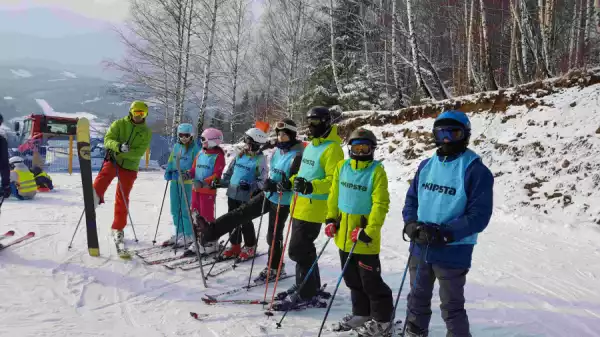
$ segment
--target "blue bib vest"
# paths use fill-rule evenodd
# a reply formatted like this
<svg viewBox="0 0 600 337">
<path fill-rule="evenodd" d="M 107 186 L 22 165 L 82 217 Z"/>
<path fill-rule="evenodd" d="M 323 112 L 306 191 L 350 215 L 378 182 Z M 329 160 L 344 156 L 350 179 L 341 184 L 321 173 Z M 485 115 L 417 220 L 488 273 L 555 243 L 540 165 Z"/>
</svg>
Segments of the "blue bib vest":
<svg viewBox="0 0 600 337">
<path fill-rule="evenodd" d="M 339 174 L 338 201 L 338 209 L 347 214 L 366 215 L 370 214 L 372 207 L 372 199 L 374 174 L 376 167 L 380 165 L 380 161 L 375 161 L 369 166 L 363 169 L 356 170 L 351 167 L 351 159 L 347 159 L 342 167 Z"/>
<path fill-rule="evenodd" d="M 437 155 L 433 156 L 425 165 L 421 170 L 419 175 L 418 198 L 419 204 L 417 213 L 419 221 L 424 222 L 435 223 L 443 226 L 446 223 L 464 214 L 467 203 L 467 196 L 464 185 L 464 178 L 467 169 L 472 162 L 480 158 L 477 154 L 470 150 L 466 150 L 461 156 L 450 162 L 442 162 Z M 469 244 L 474 246 L 477 242 L 477 232 L 456 242 L 451 243 L 451 245 Z"/>
<path fill-rule="evenodd" d="M 245 154 L 240 157 L 236 158 L 233 170 L 233 174 L 230 180 L 230 185 L 239 185 L 242 180 L 250 184 L 257 180 L 257 167 L 259 156 L 249 156 Z"/>
<path fill-rule="evenodd" d="M 194 144 L 190 144 L 189 148 L 186 150 L 185 146 L 181 144 L 177 143 L 174 147 L 174 152 L 176 157 L 179 156 L 180 158 L 180 167 L 182 171 L 186 171 L 191 169 L 193 164 L 194 156 Z M 175 166 L 176 168 L 176 163 Z"/>
<path fill-rule="evenodd" d="M 309 182 L 317 179 L 321 179 L 325 178 L 325 171 L 320 164 L 320 159 L 323 153 L 332 141 L 327 140 L 316 146 L 311 142 L 305 149 L 303 153 L 302 162 L 297 177 L 303 177 Z M 311 199 L 322 200 L 327 200 L 328 196 L 328 193 L 322 194 L 305 194 L 299 193 L 297 196 Z"/>
<path fill-rule="evenodd" d="M 208 154 L 203 151 L 198 154 L 196 161 L 195 174 L 195 180 L 203 180 L 209 176 L 213 175 L 215 163 L 216 162 L 217 154 Z"/>
<path fill-rule="evenodd" d="M 270 161 L 269 178 L 276 182 L 281 182 L 283 178 L 283 173 L 288 180 L 290 177 L 290 172 L 291 166 L 296 155 L 298 151 L 290 151 L 285 154 L 282 150 L 276 149 Z M 292 193 L 294 192 L 289 191 L 283 192 L 280 204 L 283 205 L 291 205 Z M 268 198 L 273 204 L 277 204 L 279 201 L 279 193 L 268 193 Z"/>
</svg>

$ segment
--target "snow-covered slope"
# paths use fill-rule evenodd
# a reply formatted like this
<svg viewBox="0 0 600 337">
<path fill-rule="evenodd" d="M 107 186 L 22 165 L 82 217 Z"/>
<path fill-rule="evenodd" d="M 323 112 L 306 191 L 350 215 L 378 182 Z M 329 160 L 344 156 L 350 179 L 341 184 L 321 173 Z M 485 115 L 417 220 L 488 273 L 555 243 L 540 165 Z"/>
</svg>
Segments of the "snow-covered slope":
<svg viewBox="0 0 600 337">
<path fill-rule="evenodd" d="M 599 86 L 590 86 L 582 89 L 569 89 L 543 98 L 545 104 L 534 109 L 515 107 L 502 114 L 481 112 L 472 115 L 475 148 L 496 175 L 494 216 L 475 249 L 473 267 L 469 273 L 466 289 L 467 305 L 473 336 L 600 336 L 600 269 L 599 226 L 591 223 L 598 198 L 592 184 L 594 173 L 585 164 L 595 165 L 595 154 Z M 237 269 L 208 280 L 209 289 L 204 289 L 198 271 L 171 271 L 159 266 L 149 266 L 136 259 L 126 263 L 117 258 L 109 233 L 112 220 L 115 183 L 106 193 L 106 203 L 97 208 L 101 258 L 94 258 L 87 255 L 84 230 L 80 228 L 71 251 L 66 249 L 82 209 L 80 177 L 55 173 L 56 190 L 29 202 L 5 201 L 0 219 L 0 233 L 14 228 L 20 235 L 34 229 L 37 238 L 0 252 L 0 335 L 21 336 L 237 336 L 316 336 L 325 310 L 315 309 L 289 313 L 279 330 L 275 324 L 282 315 L 270 318 L 264 315 L 260 305 L 231 305 L 207 306 L 199 300 L 204 293 L 213 294 L 247 284 L 250 264 L 240 264 Z M 408 254 L 408 244 L 402 240 L 402 208 L 405 193 L 419 160 L 433 151 L 427 139 L 433 119 L 423 119 L 404 124 L 373 127 L 383 140 L 377 155 L 384 160 L 389 179 L 392 204 L 383 230 L 382 265 L 383 276 L 396 296 Z M 131 196 L 131 213 L 140 242 L 134 245 L 132 227 L 126 228 L 126 236 L 133 247 L 151 246 L 165 185 L 161 172 L 140 172 Z M 341 270 L 336 247 L 330 243 L 320 262 L 322 280 L 332 292 Z M 342 281 L 322 336 L 349 336 L 329 331 L 328 326 L 350 311 L 350 294 Z M 439 299 L 434 295 L 430 337 L 445 336 L 445 326 L 440 316 Z M 167 193 L 157 241 L 170 235 L 172 224 Z M 256 288 L 229 298 L 263 299 L 264 288 Z M 408 287 L 405 283 L 397 314 L 397 318 L 404 318 Z M 224 191 L 219 190 L 216 214 L 223 214 L 227 207 Z M 258 250 L 265 251 L 266 224 L 262 224 Z M 254 275 L 266 265 L 266 255 L 255 260 Z M 527 186 L 535 193 L 529 196 L 525 185 L 535 181 L 531 174 L 543 181 L 540 187 Z M 189 318 L 190 311 L 208 315 L 200 322 Z M 286 256 L 286 271 L 293 274 L 295 264 Z M 278 291 L 292 284 L 289 279 L 278 283 Z M 543 195 L 554 193 L 556 188 L 563 196 L 548 199 Z M 316 243 L 319 249 L 326 238 L 321 234 Z M 585 213 L 577 205 L 590 204 Z M 573 204 L 565 205 L 566 192 Z M 562 167 L 565 158 L 570 162 L 566 168 Z"/>
</svg>

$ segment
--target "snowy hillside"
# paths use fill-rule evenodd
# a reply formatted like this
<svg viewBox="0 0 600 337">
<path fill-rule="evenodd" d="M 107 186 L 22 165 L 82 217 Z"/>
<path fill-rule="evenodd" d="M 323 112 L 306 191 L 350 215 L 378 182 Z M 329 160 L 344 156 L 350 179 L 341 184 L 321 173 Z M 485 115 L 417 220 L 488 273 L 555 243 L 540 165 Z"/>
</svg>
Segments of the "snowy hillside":
<svg viewBox="0 0 600 337">
<path fill-rule="evenodd" d="M 474 149 L 481 154 L 496 176 L 495 211 L 489 227 L 480 237 L 466 288 L 467 305 L 473 336 L 570 336 L 585 337 L 600 336 L 600 247 L 600 227 L 592 223 L 600 207 L 595 189 L 597 130 L 599 124 L 600 84 L 582 88 L 570 88 L 545 96 L 537 107 L 514 106 L 501 113 L 479 112 L 472 115 Z M 237 269 L 208 279 L 208 289 L 203 288 L 198 270 L 184 271 L 146 265 L 136 258 L 126 263 L 118 259 L 109 232 L 112 221 L 115 183 L 107 191 L 105 204 L 96 209 L 101 257 L 95 259 L 87 254 L 84 228 L 80 228 L 71 251 L 66 250 L 82 210 L 80 176 L 55 173 L 56 190 L 26 203 L 9 199 L 4 203 L 0 217 L 0 233 L 14 228 L 19 235 L 35 230 L 35 238 L 0 252 L 0 335 L 15 336 L 236 336 L 279 336 L 284 337 L 317 336 L 324 309 L 313 309 L 289 313 L 279 330 L 274 324 L 281 318 L 280 312 L 270 318 L 264 315 L 260 305 L 224 305 L 208 306 L 200 301 L 201 295 L 219 293 L 247 284 L 250 263 L 240 264 Z M 374 127 L 382 142 L 377 155 L 383 158 L 389 176 L 392 205 L 383 229 L 382 276 L 396 295 L 408 254 L 408 244 L 402 240 L 402 207 L 406 190 L 419 161 L 433 151 L 428 136 L 433 119 L 416 120 L 403 124 L 388 123 Z M 139 242 L 135 245 L 131 225 L 124 231 L 133 249 L 151 246 L 165 186 L 161 172 L 140 172 L 131 196 L 131 212 Z M 332 292 L 340 272 L 337 249 L 330 243 L 320 261 L 322 280 Z M 331 332 L 328 327 L 350 311 L 350 293 L 342 282 L 322 336 L 333 337 L 350 335 Z M 433 298 L 431 337 L 445 336 L 445 327 L 440 315 L 438 295 Z M 167 193 L 157 241 L 161 241 L 170 235 L 172 224 Z M 228 299 L 263 299 L 264 286 L 232 295 Z M 385 113 L 366 118 L 365 112 L 356 112 L 348 122 L 382 120 Z M 404 318 L 408 285 L 405 284 L 397 313 L 398 318 Z M 225 192 L 220 190 L 217 205 L 217 214 L 223 214 L 227 207 Z M 257 251 L 265 251 L 266 224 L 262 225 Z M 253 276 L 266 265 L 266 255 L 256 259 Z M 289 288 L 292 282 L 288 279 L 278 283 L 278 291 Z M 293 274 L 295 264 L 286 256 L 286 271 Z M 189 317 L 190 310 L 202 314 L 202 322 Z M 323 234 L 316 241 L 318 249 L 326 242 Z"/>
</svg>

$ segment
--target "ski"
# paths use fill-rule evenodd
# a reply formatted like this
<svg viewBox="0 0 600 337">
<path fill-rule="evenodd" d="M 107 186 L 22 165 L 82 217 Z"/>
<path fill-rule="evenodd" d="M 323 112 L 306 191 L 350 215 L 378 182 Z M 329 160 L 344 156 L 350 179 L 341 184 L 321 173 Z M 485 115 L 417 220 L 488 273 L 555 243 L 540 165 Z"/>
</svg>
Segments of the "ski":
<svg viewBox="0 0 600 337">
<path fill-rule="evenodd" d="M 2 250 L 19 243 L 31 238 L 35 236 L 35 233 L 33 232 L 29 232 L 29 233 L 16 239 L 5 245 L 0 244 L 0 250 Z"/>
<path fill-rule="evenodd" d="M 5 233 L 1 235 L 0 236 L 0 241 L 5 240 L 3 239 L 9 238 L 13 236 L 15 232 L 12 230 L 10 230 Z"/>
<path fill-rule="evenodd" d="M 173 270 L 175 267 L 179 267 L 179 269 L 186 271 L 196 269 L 200 267 L 200 265 L 197 258 L 186 261 L 176 266 L 171 265 Z M 234 258 L 221 258 L 213 257 L 213 259 L 209 260 L 204 259 L 202 265 L 202 267 L 210 266 L 214 263 L 219 263 L 232 260 Z M 222 249 L 218 250 L 221 251 Z"/>
<path fill-rule="evenodd" d="M 260 300 L 247 300 L 243 299 L 223 300 L 204 298 L 201 298 L 204 303 L 207 304 L 220 304 L 224 303 L 239 304 L 255 304 L 266 305 L 269 303 L 268 302 Z"/>
<path fill-rule="evenodd" d="M 208 275 L 210 277 L 214 277 L 224 273 L 231 270 L 235 270 L 237 268 L 238 264 L 242 263 L 253 260 L 251 259 L 243 260 L 235 259 L 233 263 L 229 264 L 224 267 L 220 268 L 213 272 L 209 272 Z M 257 254 L 255 257 L 259 257 L 268 254 L 265 252 Z M 232 260 L 234 259 L 230 259 L 228 260 Z"/>
<path fill-rule="evenodd" d="M 180 255 L 173 256 L 151 260 L 150 261 L 143 258 L 142 259 L 143 262 L 148 265 L 159 265 L 183 259 L 195 258 L 194 262 L 195 261 L 197 261 L 197 257 L 194 257 L 196 253 L 189 251 L 187 252 L 191 252 L 191 254 L 184 251 L 184 253 Z M 208 254 L 203 254 L 202 257 L 204 258 L 209 257 L 215 254 L 216 252 Z"/>
<path fill-rule="evenodd" d="M 212 300 L 216 300 L 221 297 L 231 295 L 240 292 L 244 290 L 248 290 L 255 287 L 261 286 L 265 284 L 265 281 L 260 281 L 258 282 L 254 281 L 248 286 L 244 286 L 232 289 L 218 294 L 212 295 L 205 294 L 204 297 L 205 297 Z M 293 275 L 287 275 L 280 277 L 279 281 L 289 278 L 294 277 L 296 276 L 292 274 Z"/>
<path fill-rule="evenodd" d="M 94 256 L 99 256 L 99 247 L 96 223 L 96 216 L 94 202 L 94 193 L 92 179 L 91 157 L 90 148 L 90 124 L 88 118 L 79 118 L 77 122 L 76 136 L 77 140 L 77 148 L 83 192 L 84 206 L 86 217 L 86 225 L 88 249 L 89 255 Z"/>
</svg>

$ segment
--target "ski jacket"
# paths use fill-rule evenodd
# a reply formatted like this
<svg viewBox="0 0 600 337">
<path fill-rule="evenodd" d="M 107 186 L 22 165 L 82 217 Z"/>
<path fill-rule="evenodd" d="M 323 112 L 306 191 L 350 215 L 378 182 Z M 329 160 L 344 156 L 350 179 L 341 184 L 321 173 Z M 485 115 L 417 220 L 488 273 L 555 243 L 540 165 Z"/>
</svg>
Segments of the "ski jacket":
<svg viewBox="0 0 600 337">
<path fill-rule="evenodd" d="M 333 174 L 331 188 L 327 202 L 328 206 L 327 218 L 339 220 L 339 227 L 334 238 L 337 247 L 348 253 L 353 245 L 351 234 L 355 228 L 365 225 L 364 232 L 373 240 L 368 244 L 359 240 L 353 252 L 357 254 L 372 255 L 379 254 L 381 243 L 381 230 L 388 212 L 390 200 L 389 196 L 387 174 L 382 164 L 377 161 L 358 161 L 349 159 L 339 162 Z"/>
<path fill-rule="evenodd" d="M 301 164 L 304 148 L 303 143 L 299 142 L 287 150 L 276 148 L 275 149 L 271 158 L 269 170 L 269 179 L 270 179 L 276 182 L 281 182 L 284 176 L 289 179 L 297 174 Z M 281 203 L 279 204 L 289 206 L 292 200 L 293 192 L 291 191 L 283 192 L 280 201 L 278 193 L 270 192 L 265 192 L 268 199 L 274 204 Z"/>
<path fill-rule="evenodd" d="M 145 121 L 139 124 L 134 124 L 130 116 L 114 121 L 110 126 L 104 138 L 104 147 L 114 153 L 117 165 L 125 169 L 135 171 L 139 171 L 140 160 L 148 148 L 152 137 L 151 129 L 147 126 Z M 129 144 L 129 151 L 125 153 L 120 152 L 120 146 L 123 144 Z"/>
<path fill-rule="evenodd" d="M 473 151 L 467 150 L 459 155 L 451 157 L 443 157 L 436 155 L 421 162 L 408 190 L 403 211 L 404 224 L 416 221 L 438 224 L 445 231 L 452 234 L 455 242 L 450 244 L 439 247 L 430 246 L 427 251 L 426 262 L 440 265 L 448 268 L 470 268 L 471 264 L 473 249 L 477 241 L 477 234 L 483 231 L 489 223 L 493 210 L 493 190 L 494 178 L 491 172 Z M 416 243 L 413 254 L 419 256 L 428 248 Z"/>
<path fill-rule="evenodd" d="M 179 177 L 177 166 L 177 158 L 180 157 L 180 168 L 181 172 L 190 171 L 194 162 L 194 161 L 200 150 L 200 148 L 197 143 L 192 140 L 187 144 L 185 145 L 179 142 L 175 144 L 173 149 L 169 157 L 164 178 L 165 176 L 165 180 L 172 181 L 178 181 Z M 192 184 L 194 180 L 190 179 L 185 181 L 184 180 L 184 184 Z"/>
<path fill-rule="evenodd" d="M 11 171 L 10 175 L 10 179 L 13 184 L 15 184 L 17 195 L 17 197 L 21 197 L 27 199 L 31 199 L 36 195 L 37 191 L 37 185 L 35 181 L 34 175 L 25 164 L 21 163 L 16 163 L 14 170 Z"/>
<path fill-rule="evenodd" d="M 6 189 L 10 184 L 10 169 L 9 160 L 8 145 L 6 137 L 4 131 L 0 129 L 0 175 L 2 190 Z"/>
<path fill-rule="evenodd" d="M 213 181 L 221 177 L 225 166 L 225 154 L 222 148 L 218 146 L 210 149 L 200 149 L 200 150 L 194 160 L 190 171 L 194 181 L 193 191 L 203 194 L 216 195 L 216 189 L 211 188 L 210 185 Z"/>
<path fill-rule="evenodd" d="M 243 150 L 240 154 L 234 157 L 225 173 L 223 174 L 220 185 L 228 188 L 226 195 L 232 199 L 244 202 L 248 201 L 255 192 L 262 189 L 267 178 L 268 173 L 268 169 L 265 156 L 260 151 L 256 154 L 251 154 Z M 250 186 L 250 190 L 240 190 L 240 181 L 246 181 Z"/>
<path fill-rule="evenodd" d="M 295 219 L 309 222 L 322 223 L 325 221 L 327 213 L 327 199 L 332 182 L 332 178 L 336 167 L 339 162 L 344 159 L 344 155 L 341 145 L 341 139 L 337 132 L 337 127 L 335 124 L 329 133 L 326 137 L 313 139 L 309 143 L 304 150 L 302 161 L 298 174 L 291 178 L 292 183 L 296 177 L 303 177 L 312 183 L 313 191 L 312 195 L 306 195 L 299 193 L 292 217 Z"/>
</svg>

